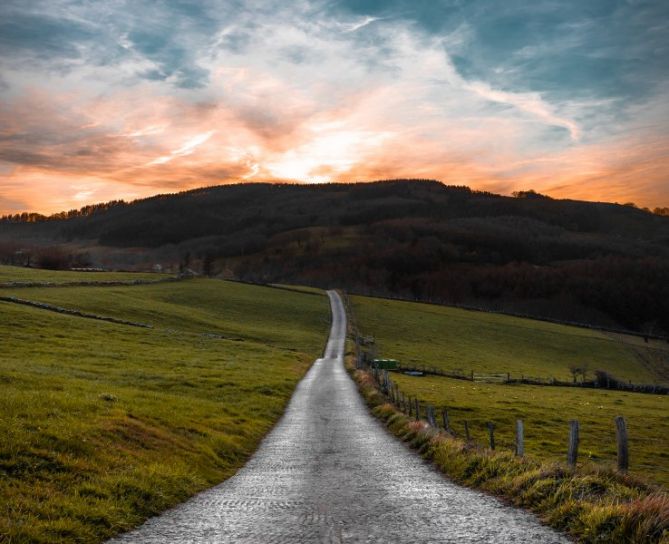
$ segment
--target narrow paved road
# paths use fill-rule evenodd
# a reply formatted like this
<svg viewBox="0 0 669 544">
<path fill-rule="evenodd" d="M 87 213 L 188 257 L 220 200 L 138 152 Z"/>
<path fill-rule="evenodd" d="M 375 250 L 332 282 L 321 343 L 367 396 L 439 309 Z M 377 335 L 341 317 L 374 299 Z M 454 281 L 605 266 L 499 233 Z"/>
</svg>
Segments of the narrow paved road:
<svg viewBox="0 0 669 544">
<path fill-rule="evenodd" d="M 284 416 L 245 467 L 224 483 L 149 521 L 137 530 L 112 541 L 116 543 L 359 543 L 567 543 L 566 539 L 542 525 L 531 515 L 504 505 L 495 499 L 451 483 L 387 432 L 369 413 L 343 366 L 346 325 L 344 308 L 338 294 L 329 291 L 333 317 L 331 333 L 323 359 L 318 359 L 297 388 Z"/>
</svg>

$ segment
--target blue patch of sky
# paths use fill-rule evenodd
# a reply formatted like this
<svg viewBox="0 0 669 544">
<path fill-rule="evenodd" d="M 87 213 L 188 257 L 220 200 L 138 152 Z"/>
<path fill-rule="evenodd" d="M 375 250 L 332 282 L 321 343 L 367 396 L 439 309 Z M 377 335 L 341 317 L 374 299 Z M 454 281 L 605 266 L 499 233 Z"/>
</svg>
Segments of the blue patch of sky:
<svg viewBox="0 0 669 544">
<path fill-rule="evenodd" d="M 5 1 L 0 7 L 0 56 L 13 67 L 59 70 L 75 61 L 97 65 L 114 64 L 137 53 L 155 64 L 155 68 L 139 71 L 138 78 L 170 80 L 176 87 L 195 88 L 205 86 L 208 80 L 208 73 L 197 61 L 200 48 L 205 47 L 218 25 L 205 6 L 198 2 L 174 1 L 156 3 L 135 1 L 114 7 L 108 5 L 96 7 L 84 2 L 71 1 L 46 3 Z M 124 40 L 131 42 L 132 51 L 125 49 L 120 43 Z"/>
<path fill-rule="evenodd" d="M 459 44 L 447 43 L 446 50 L 460 74 L 468 80 L 480 80 L 505 91 L 540 91 L 550 99 L 641 99 L 653 93 L 655 87 L 669 79 L 669 50 L 666 37 L 669 32 L 669 0 L 506 0 L 502 2 L 488 0 L 338 0 L 326 4 L 333 17 L 344 15 L 373 16 L 407 23 L 426 35 L 447 36 L 466 28 L 466 36 Z M 248 9 L 243 1 L 141 0 L 99 5 L 73 0 L 32 1 L 3 0 L 0 4 L 0 56 L 15 65 L 25 59 L 33 63 L 50 63 L 54 70 L 79 60 L 93 64 L 113 64 L 131 54 L 120 46 L 119 39 L 125 35 L 136 53 L 152 62 L 155 67 L 139 71 L 137 77 L 153 80 L 168 80 L 177 87 L 195 88 L 207 85 L 209 72 L 197 61 L 207 52 L 217 31 Z M 220 45 L 241 53 L 253 42 L 253 34 L 262 29 L 232 29 Z M 252 4 L 264 16 L 271 15 L 272 1 L 260 6 Z M 386 63 L 382 44 L 377 44 L 378 64 Z M 303 56 L 287 50 L 288 60 L 299 63 Z M 366 34 L 363 28 L 356 38 L 362 43 Z M 369 39 L 379 40 L 379 36 L 370 32 Z M 312 6 L 323 6 L 318 0 Z"/>
<path fill-rule="evenodd" d="M 654 91 L 653 86 L 669 79 L 669 54 L 666 37 L 669 32 L 669 3 L 665 0 L 643 1 L 603 0 L 540 0 L 531 2 L 516 0 L 497 2 L 489 0 L 344 0 L 336 4 L 337 9 L 354 14 L 408 21 L 427 34 L 446 36 L 463 27 L 467 28 L 466 39 L 458 45 L 448 47 L 448 52 L 460 74 L 467 79 L 484 81 L 497 88 L 509 91 L 538 91 L 557 98 L 643 98 Z"/>
<path fill-rule="evenodd" d="M 91 40 L 96 36 L 92 28 L 79 22 L 68 19 L 28 13 L 15 13 L 10 16 L 2 17 L 0 21 L 0 53 L 4 55 L 18 55 L 28 52 L 43 58 L 50 58 L 55 57 L 71 59 L 80 57 L 80 50 L 76 44 Z"/>
</svg>

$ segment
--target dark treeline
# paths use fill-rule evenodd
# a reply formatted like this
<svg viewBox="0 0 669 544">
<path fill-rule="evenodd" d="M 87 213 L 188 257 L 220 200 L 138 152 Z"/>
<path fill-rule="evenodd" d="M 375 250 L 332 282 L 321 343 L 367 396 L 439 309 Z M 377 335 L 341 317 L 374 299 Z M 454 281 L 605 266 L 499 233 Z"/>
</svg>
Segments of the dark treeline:
<svg viewBox="0 0 669 544">
<path fill-rule="evenodd" d="M 113 248 L 113 252 L 154 252 L 155 262 L 169 268 L 199 267 L 207 272 L 250 281 L 303 283 L 322 287 L 339 286 L 358 292 L 448 303 L 467 304 L 539 316 L 629 328 L 659 334 L 669 332 L 669 218 L 627 205 L 555 200 L 527 190 L 509 198 L 421 179 L 359 184 L 298 185 L 250 184 L 205 188 L 175 195 L 165 195 L 38 224 L 0 223 L 0 241 L 41 239 L 72 248 L 84 243 Z"/>
<path fill-rule="evenodd" d="M 109 210 L 110 208 L 128 205 L 124 200 L 113 200 L 109 202 L 89 205 L 79 208 L 47 215 L 33 212 L 25 212 L 13 214 L 9 214 L 0 216 L 0 222 L 11 223 L 34 223 L 52 221 L 57 221 L 70 219 L 78 217 L 86 217 L 100 212 Z"/>
</svg>

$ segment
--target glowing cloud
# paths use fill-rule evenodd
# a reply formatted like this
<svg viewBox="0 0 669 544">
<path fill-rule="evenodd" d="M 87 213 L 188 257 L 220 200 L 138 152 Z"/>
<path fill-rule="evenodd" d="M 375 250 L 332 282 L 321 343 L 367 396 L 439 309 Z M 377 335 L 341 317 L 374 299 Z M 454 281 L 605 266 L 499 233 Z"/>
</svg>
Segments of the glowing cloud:
<svg viewBox="0 0 669 544">
<path fill-rule="evenodd" d="M 494 10 L 482 9 L 481 1 L 415 4 L 407 0 L 361 4 L 350 0 L 279 3 L 271 0 L 236 3 L 213 0 L 196 4 L 132 2 L 122 9 L 110 3 L 103 20 L 88 2 L 36 0 L 25 4 L 10 1 L 0 7 L 0 213 L 32 210 L 51 212 L 113 198 L 129 198 L 239 180 L 360 181 L 394 177 L 425 177 L 502 192 L 531 188 L 557 196 L 631 201 L 650 206 L 668 206 L 669 81 L 664 34 L 650 22 L 667 19 L 660 2 L 603 8 L 595 15 L 580 3 L 512 0 Z"/>
</svg>

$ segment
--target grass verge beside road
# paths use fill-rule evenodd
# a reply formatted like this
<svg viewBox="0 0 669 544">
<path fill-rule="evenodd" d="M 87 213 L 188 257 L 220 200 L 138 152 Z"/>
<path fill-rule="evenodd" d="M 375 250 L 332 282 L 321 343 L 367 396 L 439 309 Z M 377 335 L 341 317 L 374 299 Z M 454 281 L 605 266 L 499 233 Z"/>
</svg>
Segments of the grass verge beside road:
<svg viewBox="0 0 669 544">
<path fill-rule="evenodd" d="M 382 420 L 391 432 L 415 449 L 447 476 L 460 484 L 486 491 L 515 505 L 536 512 L 546 524 L 569 534 L 580 542 L 590 544 L 606 542 L 636 544 L 669 544 L 669 495 L 653 486 L 625 475 L 591 465 L 574 470 L 556 462 L 547 462 L 531 457 L 517 458 L 511 451 L 492 451 L 450 436 L 404 414 L 391 405 L 379 391 L 370 373 L 355 369 L 350 356 L 347 361 L 348 368 L 375 416 Z"/>
<path fill-rule="evenodd" d="M 669 543 L 669 396 L 564 387 L 479 383 L 433 376 L 412 376 L 390 372 L 390 376 L 402 392 L 438 409 L 447 409 L 455 438 L 414 420 L 392 406 L 378 390 L 369 372 L 352 370 L 350 359 L 348 366 L 375 415 L 384 421 L 393 433 L 417 449 L 453 480 L 465 485 L 482 489 L 539 514 L 547 523 L 585 542 Z M 600 369 L 635 383 L 664 383 L 667 347 L 659 343 L 646 344 L 642 338 L 624 338 L 584 329 L 500 315 L 423 304 L 358 297 L 348 298 L 349 313 L 353 313 L 351 325 L 362 335 L 375 337 L 373 347 L 381 357 L 399 359 L 404 366 L 423 366 L 485 374 L 498 372 L 570 380 L 570 365 L 587 363 L 591 372 Z M 613 417 L 619 415 L 626 417 L 630 442 L 630 476 L 614 471 L 616 447 Z M 575 470 L 565 464 L 569 419 L 578 419 L 581 425 L 580 461 Z M 513 454 L 515 420 L 525 421 L 525 457 L 519 458 Z M 487 450 L 487 422 L 495 423 L 496 451 Z M 464 420 L 470 425 L 471 441 L 464 441 Z M 654 359 L 638 356 L 653 349 Z"/>
<path fill-rule="evenodd" d="M 360 331 L 375 338 L 375 346 L 380 356 L 399 359 L 403 363 L 479 372 L 509 372 L 513 375 L 556 376 L 568 382 L 570 362 L 588 363 L 591 370 L 602 369 L 636 383 L 661 382 L 661 375 L 654 373 L 654 367 L 635 355 L 634 349 L 648 350 L 642 339 L 625 343 L 599 332 L 495 314 L 490 314 L 430 305 L 351 296 L 354 319 Z M 581 426 L 581 461 L 609 465 L 615 462 L 616 450 L 614 417 L 620 415 L 626 418 L 630 437 L 630 467 L 633 474 L 669 487 L 669 396 L 581 388 L 482 383 L 431 376 L 416 377 L 392 372 L 392 378 L 404 393 L 448 412 L 454 429 L 462 435 L 464 421 L 468 421 L 473 438 L 484 444 L 487 440 L 486 422 L 494 422 L 498 445 L 503 448 L 513 448 L 515 420 L 524 420 L 527 453 L 539 459 L 550 461 L 565 459 L 570 419 L 578 419 Z"/>
<path fill-rule="evenodd" d="M 460 436 L 464 436 L 464 421 L 468 422 L 471 438 L 480 444 L 486 444 L 488 440 L 487 422 L 494 423 L 497 448 L 513 451 L 515 442 L 515 421 L 520 418 L 524 422 L 526 455 L 548 461 L 562 461 L 566 458 L 569 424 L 569 420 L 576 419 L 580 425 L 580 460 L 585 463 L 595 463 L 606 467 L 615 465 L 617 452 L 614 418 L 620 414 L 625 417 L 629 434 L 631 473 L 669 488 L 669 396 L 564 387 L 486 384 L 438 377 L 415 377 L 392 373 L 391 377 L 404 393 L 420 400 L 422 405 L 429 404 L 435 407 L 438 415 L 447 409 L 452 429 Z"/>
<path fill-rule="evenodd" d="M 142 329 L 0 302 L 0 336 L 4 341 L 0 359 L 0 542 L 96 542 L 133 527 L 147 518 L 232 475 L 245 461 L 282 413 L 296 384 L 322 350 L 329 326 L 329 307 L 326 297 L 213 280 L 192 281 L 128 287 L 87 287 L 11 289 L 11 295 L 133 321 L 150 322 L 155 328 Z"/>
</svg>

